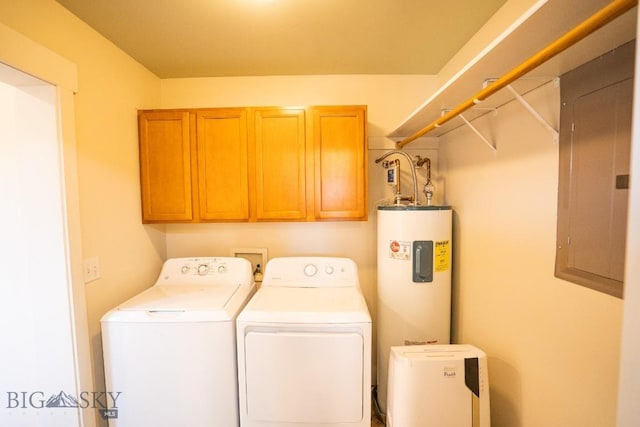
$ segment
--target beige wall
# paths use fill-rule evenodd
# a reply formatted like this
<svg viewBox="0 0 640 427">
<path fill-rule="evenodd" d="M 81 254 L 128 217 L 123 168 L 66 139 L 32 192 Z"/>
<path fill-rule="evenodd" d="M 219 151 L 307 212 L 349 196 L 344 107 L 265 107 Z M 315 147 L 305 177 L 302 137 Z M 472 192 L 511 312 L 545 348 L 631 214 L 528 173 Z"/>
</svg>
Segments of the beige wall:
<svg viewBox="0 0 640 427">
<path fill-rule="evenodd" d="M 96 390 L 103 389 L 102 366 L 99 319 L 107 310 L 145 288 L 156 278 L 160 264 L 166 255 L 163 229 L 142 226 L 140 219 L 136 109 L 159 104 L 160 81 L 156 77 L 104 39 L 52 0 L 32 0 L 10 1 L 1 0 L 0 5 L 0 22 L 70 61 L 77 66 L 78 91 L 75 97 L 75 129 L 77 164 L 78 194 L 67 195 L 79 203 L 83 257 L 99 257 L 102 278 L 85 286 L 86 300 Z M 0 49 L 12 49 L 16 47 L 3 45 Z"/>
<path fill-rule="evenodd" d="M 554 278 L 558 155 L 558 148 L 551 136 L 520 104 L 513 102 L 500 109 L 497 116 L 475 122 L 497 145 L 496 154 L 465 126 L 440 138 L 440 168 L 447 182 L 446 202 L 454 207 L 454 247 L 453 322 L 456 342 L 473 343 L 489 354 L 493 426 L 551 427 L 556 426 L 610 426 L 615 424 L 622 308 L 621 300 Z M 549 84 L 526 97 L 547 120 L 558 124 L 559 104 L 559 89 Z"/>
</svg>

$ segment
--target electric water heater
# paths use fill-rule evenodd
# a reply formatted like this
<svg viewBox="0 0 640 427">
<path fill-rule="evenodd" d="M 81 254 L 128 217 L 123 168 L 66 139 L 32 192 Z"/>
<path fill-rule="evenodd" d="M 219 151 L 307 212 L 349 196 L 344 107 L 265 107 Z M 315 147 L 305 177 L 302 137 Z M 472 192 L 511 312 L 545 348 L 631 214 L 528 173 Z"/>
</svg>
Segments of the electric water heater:
<svg viewBox="0 0 640 427">
<path fill-rule="evenodd" d="M 378 250 L 377 350 L 377 400 L 383 412 L 386 404 L 388 366 L 391 346 L 401 346 L 419 344 L 448 344 L 450 340 L 452 239 L 452 211 L 450 206 L 382 205 L 378 207 L 377 244 Z"/>
</svg>

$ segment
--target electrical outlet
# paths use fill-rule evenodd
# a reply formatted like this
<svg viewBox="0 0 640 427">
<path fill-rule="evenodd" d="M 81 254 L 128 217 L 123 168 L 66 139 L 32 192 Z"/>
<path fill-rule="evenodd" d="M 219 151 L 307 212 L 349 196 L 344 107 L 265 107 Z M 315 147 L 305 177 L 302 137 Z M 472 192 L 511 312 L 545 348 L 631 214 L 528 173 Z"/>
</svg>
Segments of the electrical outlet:
<svg viewBox="0 0 640 427">
<path fill-rule="evenodd" d="M 97 257 L 92 257 L 94 258 L 89 258 L 84 260 L 83 267 L 84 279 L 84 283 L 88 283 L 96 280 L 100 278 L 99 261 Z"/>
</svg>

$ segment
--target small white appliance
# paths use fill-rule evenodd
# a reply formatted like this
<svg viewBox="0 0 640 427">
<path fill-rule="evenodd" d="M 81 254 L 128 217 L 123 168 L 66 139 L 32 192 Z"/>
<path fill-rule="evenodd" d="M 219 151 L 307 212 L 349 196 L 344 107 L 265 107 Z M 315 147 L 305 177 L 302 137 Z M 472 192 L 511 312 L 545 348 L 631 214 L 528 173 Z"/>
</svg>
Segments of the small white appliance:
<svg viewBox="0 0 640 427">
<path fill-rule="evenodd" d="M 238 371 L 241 427 L 371 427 L 371 359 L 372 329 L 371 318 L 359 284 L 357 267 L 351 259 L 331 257 L 292 257 L 271 259 L 267 265 L 261 287 L 237 318 Z"/>
<path fill-rule="evenodd" d="M 389 352 L 391 347 L 413 344 L 448 344 L 450 340 L 452 246 L 452 211 L 450 206 L 380 205 L 377 210 L 378 280 L 377 287 L 377 356 L 377 401 L 383 412 L 386 404 Z"/>
<path fill-rule="evenodd" d="M 487 360 L 485 352 L 471 345 L 455 345 L 423 345 L 391 347 L 389 366 L 386 427 L 490 427 L 490 404 Z"/>
<path fill-rule="evenodd" d="M 196 427 L 238 427 L 237 376 L 235 332 L 235 318 L 254 292 L 254 286 L 250 262 L 242 258 L 173 258 L 165 262 L 155 285 L 110 311 L 101 320 L 106 389 L 118 398 L 115 406 L 106 412 L 111 427 L 138 427 L 142 426 L 167 427 L 183 426 Z"/>
</svg>

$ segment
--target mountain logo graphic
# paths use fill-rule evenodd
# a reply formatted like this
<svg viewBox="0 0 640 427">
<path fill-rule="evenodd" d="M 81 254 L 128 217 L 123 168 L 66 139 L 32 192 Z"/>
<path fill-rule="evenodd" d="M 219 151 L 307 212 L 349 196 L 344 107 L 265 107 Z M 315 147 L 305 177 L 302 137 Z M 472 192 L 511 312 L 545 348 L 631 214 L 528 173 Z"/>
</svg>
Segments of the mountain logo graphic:
<svg viewBox="0 0 640 427">
<path fill-rule="evenodd" d="M 61 391 L 57 394 L 53 394 L 47 401 L 45 405 L 46 407 L 51 408 L 59 407 L 60 408 L 76 408 L 80 406 L 77 400 L 74 396 L 66 394 L 64 391 Z"/>
</svg>

